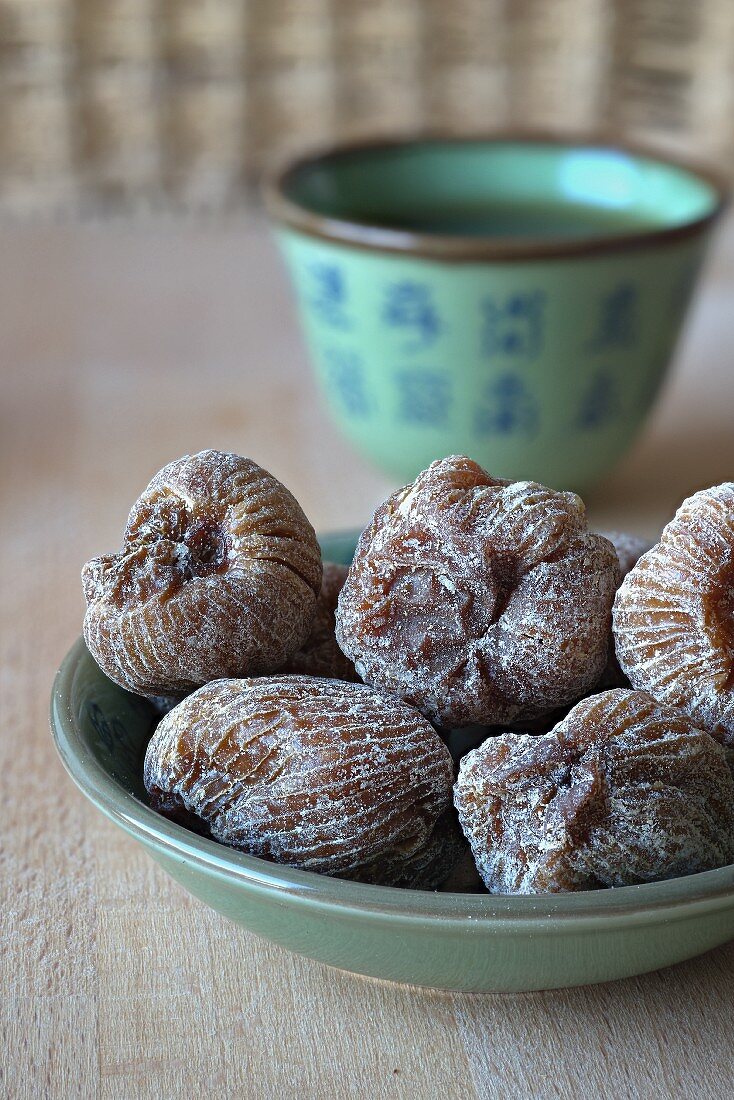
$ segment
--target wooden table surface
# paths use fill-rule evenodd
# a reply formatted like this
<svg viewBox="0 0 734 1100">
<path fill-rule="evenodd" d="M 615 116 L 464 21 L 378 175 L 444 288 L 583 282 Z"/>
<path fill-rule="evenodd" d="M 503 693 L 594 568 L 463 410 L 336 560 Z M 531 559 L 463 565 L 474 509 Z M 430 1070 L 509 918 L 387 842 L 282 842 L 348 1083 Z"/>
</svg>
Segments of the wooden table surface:
<svg viewBox="0 0 734 1100">
<path fill-rule="evenodd" d="M 287 953 L 232 925 L 185 894 L 139 848 L 86 802 L 64 773 L 51 744 L 46 713 L 53 672 L 80 629 L 83 608 L 78 573 L 85 558 L 117 548 L 128 507 L 154 471 L 171 458 L 209 446 L 249 453 L 288 484 L 320 530 L 361 524 L 392 486 L 350 451 L 322 412 L 306 363 L 282 271 L 261 223 L 254 219 L 206 227 L 183 224 L 5 227 L 0 232 L 0 447 L 2 454 L 0 529 L 0 791 L 3 886 L 0 1006 L 3 1032 L 0 1095 L 15 1097 L 191 1098 L 197 1095 L 312 1098 L 635 1097 L 730 1097 L 734 1092 L 734 942 L 697 960 L 652 975 L 592 988 L 525 995 L 466 995 L 428 992 L 359 979 Z M 652 533 L 688 491 L 734 476 L 734 315 L 734 223 L 720 237 L 669 388 L 640 444 L 588 505 L 593 522 Z"/>
</svg>

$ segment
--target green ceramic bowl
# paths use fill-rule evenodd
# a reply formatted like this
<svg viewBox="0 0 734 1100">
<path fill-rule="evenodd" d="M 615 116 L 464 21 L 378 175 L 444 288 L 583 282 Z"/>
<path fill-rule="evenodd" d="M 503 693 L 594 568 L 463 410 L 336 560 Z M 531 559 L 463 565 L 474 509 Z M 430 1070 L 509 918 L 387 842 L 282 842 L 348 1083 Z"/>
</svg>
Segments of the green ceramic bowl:
<svg viewBox="0 0 734 1100">
<path fill-rule="evenodd" d="M 155 721 L 146 702 L 114 685 L 97 667 L 80 638 L 67 655 L 57 675 L 51 701 L 52 730 L 61 759 L 76 784 L 99 809 L 144 846 L 163 868 L 192 894 L 237 923 L 292 950 L 343 969 L 390 980 L 440 988 L 473 991 L 514 991 L 553 988 L 605 981 L 649 971 L 699 954 L 734 937 L 734 866 L 661 883 L 583 893 L 529 897 L 436 893 L 363 885 L 267 863 L 191 833 L 150 810 L 142 780 L 143 755 Z M 324 555 L 332 560 L 350 561 L 357 535 L 349 534 L 323 539 Z"/>
<path fill-rule="evenodd" d="M 706 173 L 622 148 L 549 139 L 504 137 L 485 140 L 439 139 L 360 145 L 301 160 L 274 178 L 267 188 L 268 203 L 295 286 L 300 313 L 317 376 L 336 422 L 357 447 L 387 471 L 407 482 L 436 458 L 451 453 L 470 453 L 494 474 L 584 491 L 623 454 L 648 413 L 673 353 L 710 231 L 725 203 L 724 189 Z"/>
</svg>

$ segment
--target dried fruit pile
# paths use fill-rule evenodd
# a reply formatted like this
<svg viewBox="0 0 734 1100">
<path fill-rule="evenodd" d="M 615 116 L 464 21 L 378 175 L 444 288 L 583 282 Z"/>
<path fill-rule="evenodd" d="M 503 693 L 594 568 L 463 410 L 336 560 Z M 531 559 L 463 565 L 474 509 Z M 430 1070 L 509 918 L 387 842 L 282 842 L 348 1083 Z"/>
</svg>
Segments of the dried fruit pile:
<svg viewBox="0 0 734 1100">
<path fill-rule="evenodd" d="M 359 541 L 351 568 L 322 562 L 315 533 L 289 490 L 250 459 L 207 450 L 172 462 L 157 474 L 131 510 L 120 553 L 91 560 L 83 569 L 86 644 L 102 669 L 117 684 L 148 697 L 162 715 L 146 752 L 144 779 L 154 809 L 203 834 L 265 859 L 320 873 L 384 885 L 531 894 L 615 887 L 690 874 L 734 862 L 734 484 L 720 485 L 689 498 L 653 548 L 625 534 L 589 532 L 581 499 L 534 483 L 496 480 L 465 456 L 437 461 L 379 507 Z M 456 726 L 467 730 L 457 775 L 447 742 Z"/>
</svg>

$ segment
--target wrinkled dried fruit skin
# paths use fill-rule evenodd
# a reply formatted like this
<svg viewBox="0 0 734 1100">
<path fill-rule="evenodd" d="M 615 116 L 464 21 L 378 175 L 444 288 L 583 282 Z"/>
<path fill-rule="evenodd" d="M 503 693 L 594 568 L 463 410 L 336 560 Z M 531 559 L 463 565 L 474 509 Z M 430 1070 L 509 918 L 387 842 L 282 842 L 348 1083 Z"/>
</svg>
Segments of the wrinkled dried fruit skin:
<svg viewBox="0 0 734 1100">
<path fill-rule="evenodd" d="M 451 806 L 439 819 L 424 844 L 410 853 L 399 850 L 393 854 L 382 854 L 359 869 L 335 876 L 368 883 L 415 889 L 438 889 L 453 874 L 466 854 L 467 844 L 459 824 L 455 809 Z"/>
<path fill-rule="evenodd" d="M 335 636 L 335 615 L 339 594 L 348 574 L 348 566 L 324 561 L 322 585 L 316 604 L 311 630 L 306 641 L 279 672 L 354 681 L 359 680 L 352 662 L 342 653 Z"/>
<path fill-rule="evenodd" d="M 615 647 L 621 667 L 633 686 L 649 692 L 659 701 L 682 708 L 702 728 L 718 734 L 734 747 L 734 483 L 725 483 L 699 492 L 687 499 L 664 530 L 659 543 L 643 555 L 625 579 L 617 595 L 614 608 Z"/>
<path fill-rule="evenodd" d="M 440 725 L 495 724 L 533 718 L 580 697 L 597 682 L 606 663 L 611 605 L 618 578 L 618 563 L 612 545 L 587 530 L 583 504 L 575 494 L 555 492 L 534 483 L 495 480 L 468 458 L 455 456 L 436 462 L 378 508 L 369 527 L 362 534 L 337 609 L 337 640 L 363 680 L 411 703 Z"/>
<path fill-rule="evenodd" d="M 612 531 L 601 531 L 600 535 L 612 543 L 616 551 L 620 569 L 618 584 L 632 568 L 641 554 L 651 547 L 651 542 L 628 533 Z M 576 698 L 569 703 L 546 713 L 537 718 L 518 722 L 505 723 L 505 729 L 494 729 L 494 733 L 505 732 L 506 729 L 524 733 L 541 734 L 550 732 L 580 700 Z M 614 638 L 610 622 L 607 662 L 599 680 L 587 694 L 593 695 L 605 690 L 618 687 L 629 688 L 630 684 L 620 667 L 615 653 Z"/>
<path fill-rule="evenodd" d="M 620 567 L 620 583 L 632 569 L 643 553 L 647 552 L 653 545 L 650 541 L 630 533 L 615 531 L 603 531 L 599 533 L 614 545 Z M 617 659 L 613 632 L 610 631 L 609 645 L 607 665 L 596 687 L 597 691 L 618 687 L 630 687 L 628 678 L 624 675 Z"/>
<path fill-rule="evenodd" d="M 172 710 L 157 727 L 145 756 L 144 781 L 155 809 L 180 820 L 182 810 L 204 821 L 215 839 L 263 858 L 320 873 L 382 883 L 434 887 L 449 872 L 443 847 L 449 847 L 448 862 L 454 858 L 460 839 L 451 808 L 453 769 L 450 755 L 435 731 L 416 711 L 363 685 L 299 676 L 276 676 L 255 679 L 215 681 L 201 688 Z"/>
<path fill-rule="evenodd" d="M 315 534 L 295 499 L 282 484 L 249 459 L 210 450 L 172 462 L 155 476 L 130 512 L 120 553 L 91 560 L 83 568 L 82 579 L 87 605 L 83 629 L 88 648 L 104 672 L 120 686 L 145 695 L 183 695 L 209 680 L 229 676 L 267 674 L 281 665 L 304 641 L 310 629 L 321 580 L 321 558 Z"/>
<path fill-rule="evenodd" d="M 723 747 L 680 711 L 657 704 L 648 693 L 619 689 L 599 694 L 579 703 L 552 733 L 538 737 L 510 733 L 487 741 L 462 761 L 453 799 L 480 873 L 490 892 L 527 894 L 593 889 L 673 878 L 724 865 L 734 859 L 734 782 Z"/>
</svg>

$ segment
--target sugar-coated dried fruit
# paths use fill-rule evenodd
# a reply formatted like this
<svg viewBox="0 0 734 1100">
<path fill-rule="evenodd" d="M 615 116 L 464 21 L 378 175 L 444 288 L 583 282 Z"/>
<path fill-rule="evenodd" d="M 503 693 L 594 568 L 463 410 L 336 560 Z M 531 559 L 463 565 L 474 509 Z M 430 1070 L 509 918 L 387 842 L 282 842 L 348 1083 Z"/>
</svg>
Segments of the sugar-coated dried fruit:
<svg viewBox="0 0 734 1100">
<path fill-rule="evenodd" d="M 302 645 L 309 633 L 321 580 L 321 557 L 315 533 L 292 494 L 278 481 L 250 459 L 210 450 L 169 463 L 156 475 L 130 511 L 121 552 L 89 561 L 81 572 L 87 608 L 83 627 L 87 646 L 104 672 L 119 685 L 145 695 L 182 695 L 205 682 L 222 677 L 266 674 L 278 668 Z"/>
<path fill-rule="evenodd" d="M 650 542 L 632 534 L 614 531 L 598 532 L 613 544 L 619 563 L 618 584 L 632 568 L 640 556 L 651 546 Z M 599 680 L 587 694 L 595 694 L 604 690 L 619 687 L 630 687 L 629 681 L 620 668 L 616 655 L 613 634 L 610 624 L 607 662 Z M 539 734 L 550 732 L 565 716 L 578 699 L 574 699 L 571 703 L 548 712 L 535 719 L 504 724 L 510 729 L 520 732 Z M 495 733 L 503 731 L 495 729 Z"/>
<path fill-rule="evenodd" d="M 617 657 L 632 686 L 649 692 L 658 700 L 684 709 L 700 727 L 717 733 L 734 747 L 734 483 L 725 483 L 697 493 L 685 500 L 662 534 L 660 542 L 640 558 L 621 586 L 614 605 L 614 632 Z"/>
<path fill-rule="evenodd" d="M 453 767 L 447 748 L 427 721 L 415 710 L 364 685 L 302 676 L 213 681 L 192 694 L 162 719 L 152 738 L 145 757 L 144 781 L 155 809 L 180 820 L 187 814 L 201 821 L 217 841 L 272 861 L 320 873 L 381 883 L 433 888 L 446 876 L 458 852 L 459 834 L 451 807 Z"/>
<path fill-rule="evenodd" d="M 652 545 L 650 541 L 639 536 L 627 532 L 611 531 L 599 532 L 610 541 L 615 549 L 620 567 L 620 583 L 634 566 L 642 554 L 649 550 Z M 619 687 L 629 687 L 629 681 L 622 671 L 616 656 L 613 632 L 610 631 L 608 658 L 606 667 L 597 686 L 598 691 L 610 688 Z"/>
<path fill-rule="evenodd" d="M 348 566 L 324 561 L 322 586 L 317 600 L 311 629 L 308 637 L 302 646 L 289 660 L 280 672 L 354 681 L 358 680 L 353 664 L 342 652 L 335 637 L 335 613 L 340 592 L 348 572 Z"/>
<path fill-rule="evenodd" d="M 621 573 L 621 581 L 634 566 L 642 554 L 651 548 L 653 544 L 650 540 L 629 532 L 623 532 L 615 530 L 598 532 L 613 544 L 619 562 Z"/>
<path fill-rule="evenodd" d="M 490 892 L 534 894 L 620 886 L 682 876 L 723 865 L 734 859 L 734 781 L 722 746 L 679 710 L 658 704 L 645 692 L 617 689 L 582 700 L 551 733 L 537 737 L 510 733 L 489 740 L 462 760 L 454 796 L 462 827 L 471 845 L 477 867 Z"/>
<path fill-rule="evenodd" d="M 467 843 L 459 824 L 455 809 L 451 806 L 438 820 L 423 845 L 406 853 L 399 847 L 393 852 L 382 853 L 359 868 L 336 876 L 367 883 L 417 889 L 435 889 L 443 886 L 446 881 L 456 874 L 463 865 L 467 851 Z M 461 881 L 469 882 L 469 876 L 467 871 Z"/>
<path fill-rule="evenodd" d="M 496 724 L 532 718 L 577 699 L 596 684 L 606 663 L 611 605 L 618 578 L 617 556 L 608 540 L 587 531 L 583 502 L 574 494 L 553 491 L 538 484 L 494 479 L 467 457 L 455 456 L 436 462 L 380 506 L 361 537 L 337 608 L 337 639 L 364 681 L 406 700 L 441 725 Z"/>
</svg>

